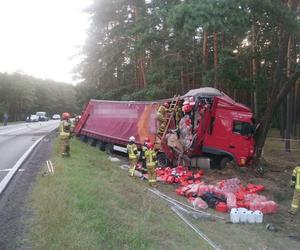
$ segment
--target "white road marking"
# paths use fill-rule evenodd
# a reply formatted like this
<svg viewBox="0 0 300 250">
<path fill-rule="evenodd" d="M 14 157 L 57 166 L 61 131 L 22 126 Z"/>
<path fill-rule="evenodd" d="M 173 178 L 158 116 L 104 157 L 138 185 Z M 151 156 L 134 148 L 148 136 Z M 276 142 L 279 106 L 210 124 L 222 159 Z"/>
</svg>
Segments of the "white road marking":
<svg viewBox="0 0 300 250">
<path fill-rule="evenodd" d="M 4 172 L 11 171 L 13 169 L 0 169 L 0 172 Z"/>
</svg>

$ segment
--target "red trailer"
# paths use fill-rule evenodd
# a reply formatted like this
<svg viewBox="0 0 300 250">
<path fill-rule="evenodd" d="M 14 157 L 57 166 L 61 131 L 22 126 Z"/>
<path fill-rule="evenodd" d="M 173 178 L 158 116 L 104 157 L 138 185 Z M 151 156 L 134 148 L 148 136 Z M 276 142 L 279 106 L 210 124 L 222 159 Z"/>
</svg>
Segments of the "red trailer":
<svg viewBox="0 0 300 250">
<path fill-rule="evenodd" d="M 201 88 L 189 91 L 186 95 L 180 97 L 179 108 L 181 109 L 183 103 L 189 101 L 192 105 L 191 112 L 187 113 L 182 116 L 176 132 L 180 141 L 183 145 L 184 151 L 184 159 L 188 159 L 192 164 L 197 166 L 198 157 L 208 157 L 219 166 L 224 167 L 230 161 L 234 161 L 238 166 L 243 166 L 251 162 L 254 155 L 253 122 L 253 114 L 250 109 L 243 105 L 235 102 L 229 97 L 223 93 L 213 88 Z M 95 100 L 91 100 L 86 107 L 75 129 L 75 133 L 83 140 L 89 140 L 93 145 L 98 144 L 100 148 L 110 150 L 114 149 L 126 152 L 126 145 L 130 136 L 135 136 L 137 144 L 141 146 L 146 136 L 150 137 L 152 141 L 156 140 L 157 123 L 156 116 L 157 109 L 166 100 L 153 102 L 132 102 Z M 165 136 L 162 137 L 159 155 L 159 161 L 160 165 L 165 165 L 178 159 L 178 151 L 173 148 L 168 147 Z M 168 129 L 175 129 L 174 115 L 170 117 L 171 121 Z M 187 123 L 189 130 L 186 130 Z"/>
</svg>

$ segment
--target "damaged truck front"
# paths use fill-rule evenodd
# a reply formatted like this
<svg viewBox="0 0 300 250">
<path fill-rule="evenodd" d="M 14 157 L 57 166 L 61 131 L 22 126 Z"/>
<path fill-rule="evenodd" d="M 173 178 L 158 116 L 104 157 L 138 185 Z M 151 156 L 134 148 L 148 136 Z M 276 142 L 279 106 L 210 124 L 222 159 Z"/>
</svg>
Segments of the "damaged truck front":
<svg viewBox="0 0 300 250">
<path fill-rule="evenodd" d="M 103 150 L 105 149 L 109 151 L 115 150 L 126 152 L 126 145 L 130 136 L 134 136 L 138 145 L 141 146 L 147 137 L 159 144 L 159 148 L 158 161 L 160 166 L 174 165 L 178 164 L 180 159 L 184 159 L 185 163 L 194 166 L 201 166 L 203 159 L 211 159 L 212 163 L 221 167 L 225 167 L 230 161 L 241 167 L 250 163 L 254 155 L 253 122 L 253 115 L 250 109 L 243 105 L 235 102 L 229 97 L 223 93 L 213 88 L 200 88 L 191 90 L 185 95 L 180 97 L 176 103 L 176 106 L 170 114 L 169 122 L 163 137 L 158 138 L 156 134 L 158 126 L 156 115 L 158 109 L 166 100 L 151 102 L 134 102 L 94 100 L 90 100 L 83 113 L 75 129 L 75 133 L 83 140 L 89 141 L 93 145 L 97 145 Z M 176 109 L 182 111 L 185 103 L 190 101 L 191 109 L 187 112 L 183 112 L 180 116 L 180 120 L 176 119 Z M 168 142 L 169 135 L 176 135 L 177 143 L 180 149 L 171 146 Z M 171 105 L 175 100 L 168 100 Z M 186 123 L 189 126 L 187 131 Z"/>
</svg>

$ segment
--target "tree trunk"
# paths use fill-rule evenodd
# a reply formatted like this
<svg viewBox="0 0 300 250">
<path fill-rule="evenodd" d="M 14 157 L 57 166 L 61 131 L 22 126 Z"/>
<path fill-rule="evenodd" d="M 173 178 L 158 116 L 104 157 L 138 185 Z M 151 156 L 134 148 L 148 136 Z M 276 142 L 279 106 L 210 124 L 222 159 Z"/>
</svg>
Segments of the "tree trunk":
<svg viewBox="0 0 300 250">
<path fill-rule="evenodd" d="M 208 69 L 208 61 L 209 57 L 208 44 L 208 34 L 207 30 L 204 30 L 203 33 L 203 42 L 202 53 L 203 57 L 202 59 L 203 71 L 202 76 L 204 76 L 204 75 Z"/>
<path fill-rule="evenodd" d="M 286 152 L 290 152 L 290 145 L 291 133 L 292 113 L 292 87 L 291 89 L 287 96 L 287 115 L 286 124 L 285 143 L 285 150 Z M 290 35 L 288 43 L 287 56 L 287 78 L 289 78 L 291 74 L 291 60 L 292 60 L 291 56 L 292 40 L 291 36 Z"/>
<path fill-rule="evenodd" d="M 258 117 L 258 113 L 257 98 L 257 88 L 256 84 L 257 72 L 257 68 L 256 51 L 256 42 L 257 38 L 256 37 L 256 33 L 255 24 L 253 24 L 252 27 L 252 44 L 251 42 L 252 48 L 252 83 L 254 88 L 253 95 L 253 108 L 255 117 Z"/>
<path fill-rule="evenodd" d="M 213 35 L 214 52 L 214 88 L 218 88 L 219 87 L 218 84 L 217 74 L 218 62 L 218 33 L 216 32 L 214 32 Z"/>
</svg>

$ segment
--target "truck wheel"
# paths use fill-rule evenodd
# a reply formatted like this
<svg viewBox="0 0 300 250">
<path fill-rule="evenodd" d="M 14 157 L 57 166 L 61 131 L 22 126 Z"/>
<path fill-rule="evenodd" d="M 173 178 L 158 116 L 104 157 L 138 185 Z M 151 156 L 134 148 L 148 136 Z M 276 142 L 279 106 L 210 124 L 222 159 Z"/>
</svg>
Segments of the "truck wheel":
<svg viewBox="0 0 300 250">
<path fill-rule="evenodd" d="M 83 142 L 87 142 L 88 140 L 87 136 L 83 135 L 80 135 L 80 140 Z"/>
<path fill-rule="evenodd" d="M 95 147 L 97 142 L 97 140 L 93 138 L 88 138 L 88 144 L 91 146 Z"/>
<path fill-rule="evenodd" d="M 107 143 L 105 146 L 105 152 L 110 155 L 114 153 L 113 146 L 113 144 L 111 143 Z"/>
<path fill-rule="evenodd" d="M 164 153 L 160 153 L 162 154 L 158 154 L 157 157 L 158 167 L 164 168 L 169 166 L 169 161 Z"/>
<path fill-rule="evenodd" d="M 219 169 L 223 169 L 227 167 L 229 164 L 231 165 L 232 158 L 231 160 L 230 158 L 225 156 L 226 157 L 222 157 L 219 164 Z"/>
<path fill-rule="evenodd" d="M 98 141 L 97 144 L 97 148 L 102 151 L 105 151 L 106 146 L 104 142 L 100 141 Z"/>
</svg>

